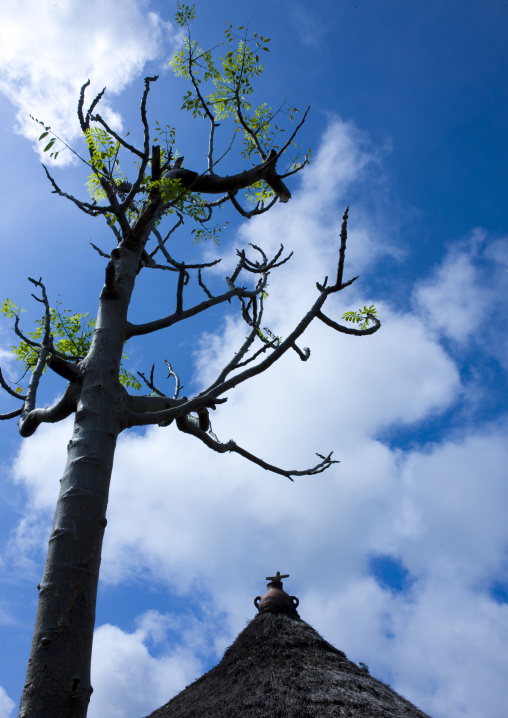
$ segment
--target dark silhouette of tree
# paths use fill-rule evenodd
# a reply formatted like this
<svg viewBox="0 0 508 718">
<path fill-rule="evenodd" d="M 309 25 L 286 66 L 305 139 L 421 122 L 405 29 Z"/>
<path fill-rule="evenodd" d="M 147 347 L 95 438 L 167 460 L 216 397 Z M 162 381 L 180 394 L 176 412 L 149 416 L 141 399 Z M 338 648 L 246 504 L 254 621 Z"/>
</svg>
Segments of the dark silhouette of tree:
<svg viewBox="0 0 508 718">
<path fill-rule="evenodd" d="M 14 389 L 0 372 L 0 382 L 5 391 L 21 402 L 22 407 L 3 415 L 2 419 L 18 417 L 21 437 L 31 436 L 43 422 L 56 423 L 74 413 L 75 419 L 41 583 L 34 635 L 19 715 L 25 718 L 84 718 L 91 694 L 90 669 L 97 589 L 109 489 L 117 438 L 126 428 L 156 424 L 164 428 L 173 424 L 219 453 L 236 452 L 264 469 L 288 477 L 319 474 L 333 464 L 332 454 L 322 455 L 312 469 L 288 470 L 269 463 L 230 440 L 222 443 L 211 430 L 209 412 L 226 401 L 229 390 L 265 371 L 290 350 L 305 362 L 311 353 L 297 343 L 315 318 L 339 332 L 362 336 L 373 333 L 381 326 L 371 306 L 344 318 L 360 323 L 360 328 L 348 328 L 323 314 L 326 300 L 355 281 L 343 279 L 348 210 L 344 211 L 335 277 L 317 284 L 316 299 L 303 318 L 283 340 L 262 326 L 268 276 L 289 259 L 282 248 L 271 258 L 258 245 L 237 251 L 237 263 L 222 293 L 213 294 L 205 283 L 205 270 L 218 262 L 199 263 L 176 260 L 169 251 L 170 237 L 188 221 L 194 222 L 194 239 L 217 238 L 221 226 L 210 225 L 214 213 L 228 204 L 242 216 L 249 219 L 268 211 L 277 201 L 286 202 L 292 197 L 285 183 L 288 177 L 303 169 L 308 159 L 291 158 L 290 168 L 281 172 L 278 167 L 288 157 L 307 112 L 287 141 L 278 145 L 274 121 L 277 113 L 293 116 L 296 110 L 284 104 L 276 113 L 264 104 L 254 109 L 249 101 L 254 78 L 262 71 L 258 54 L 269 42 L 260 36 L 238 38 L 228 25 L 225 46 L 230 48 L 217 70 L 211 52 L 201 50 L 188 34 L 184 49 L 174 57 L 173 68 L 191 84 L 182 106 L 196 117 L 205 117 L 210 126 L 206 169 L 187 170 L 174 148 L 174 131 L 157 123 L 154 141 L 147 121 L 147 99 L 156 77 L 146 77 L 140 109 L 143 138 L 141 150 L 114 131 L 98 112 L 104 89 L 85 110 L 86 83 L 79 94 L 78 115 L 88 152 L 90 202 L 62 191 L 48 169 L 43 167 L 55 193 L 68 199 L 90 217 L 104 216 L 114 235 L 115 247 L 108 253 L 94 247 L 107 261 L 96 321 L 51 308 L 43 280 L 31 279 L 45 313 L 32 334 L 21 331 L 18 308 L 8 300 L 3 313 L 15 319 L 14 329 L 20 340 L 15 352 L 28 369 L 28 390 Z M 246 339 L 208 388 L 193 396 L 180 396 L 178 375 L 167 360 L 165 364 L 177 387 L 170 397 L 155 385 L 154 371 L 139 374 L 151 395 L 129 392 L 142 384 L 121 367 L 125 343 L 130 339 L 156 332 L 234 300 L 248 329 Z M 174 308 L 170 314 L 138 325 L 129 320 L 128 311 L 138 273 L 159 270 L 171 273 L 175 280 Z M 233 175 L 219 175 L 214 143 L 219 123 L 227 126 L 228 119 L 243 136 L 242 156 L 248 167 Z M 68 382 L 60 399 L 51 407 L 37 407 L 37 392 L 46 366 Z M 191 277 L 196 277 L 204 300 L 186 307 L 185 292 Z M 56 158 L 60 139 L 46 126 L 40 138 Z M 118 158 L 130 152 L 138 168 L 131 180 L 121 169 Z M 179 23 L 188 29 L 194 10 L 183 5 L 176 16 Z M 173 223 L 164 233 L 164 222 Z M 239 196 L 244 189 L 248 200 Z"/>
</svg>

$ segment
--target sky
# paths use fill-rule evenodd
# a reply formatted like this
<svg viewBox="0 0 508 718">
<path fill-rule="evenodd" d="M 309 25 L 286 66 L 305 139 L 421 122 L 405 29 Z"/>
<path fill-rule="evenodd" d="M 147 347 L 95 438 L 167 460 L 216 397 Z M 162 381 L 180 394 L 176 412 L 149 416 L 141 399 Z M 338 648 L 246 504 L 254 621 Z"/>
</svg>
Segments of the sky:
<svg viewBox="0 0 508 718">
<path fill-rule="evenodd" d="M 275 465 L 303 468 L 331 449 L 340 462 L 318 476 L 297 478 L 293 483 L 233 455 L 217 455 L 173 426 L 122 433 L 115 458 L 99 587 L 89 717 L 142 718 L 212 667 L 254 614 L 253 598 L 265 592 L 265 576 L 287 572 L 284 589 L 300 598 L 299 614 L 327 639 L 434 718 L 505 718 L 508 665 L 508 441 L 506 296 L 508 283 L 506 84 L 508 5 L 504 0 L 464 3 L 457 0 L 402 1 L 226 2 L 198 3 L 193 36 L 220 55 L 225 21 L 271 38 L 256 97 L 275 107 L 285 101 L 310 113 L 298 136 L 304 150 L 312 147 L 311 165 L 288 181 L 293 199 L 250 221 L 229 213 L 220 246 L 194 243 L 186 226 L 173 248 L 186 262 L 224 256 L 223 264 L 208 274 L 210 286 L 220 287 L 237 248 L 254 242 L 273 254 L 281 242 L 294 257 L 270 277 L 266 316 L 273 333 L 284 336 L 315 301 L 316 283 L 335 270 L 342 212 L 350 206 L 346 276 L 360 278 L 332 302 L 331 316 L 374 303 L 383 325 L 374 336 L 357 338 L 312 325 L 301 342 L 312 350 L 308 363 L 287 355 L 267 373 L 237 388 L 213 416 L 213 430 L 224 442 L 230 438 Z M 90 240 L 108 252 L 114 245 L 110 230 L 53 193 L 41 167 L 40 128 L 28 115 L 41 119 L 79 151 L 83 146 L 75 113 L 79 88 L 89 78 L 92 93 L 108 86 L 101 112 L 119 130 L 140 141 L 139 104 L 145 76 L 159 74 L 149 98 L 149 122 L 174 125 L 185 166 L 201 172 L 206 167 L 207 125 L 179 111 L 186 85 L 167 65 L 183 38 L 173 19 L 176 3 L 159 0 L 34 2 L 3 3 L 0 27 L 0 112 L 3 146 L 0 295 L 27 309 L 22 322 L 27 332 L 38 313 L 27 277 L 43 278 L 51 301 L 94 316 L 104 277 L 104 260 L 90 247 Z M 23 684 L 50 527 L 72 427 L 71 421 L 41 426 L 32 438 L 21 440 L 14 420 L 1 424 L 0 585 L 0 718 L 15 716 Z M 167 357 L 190 392 L 198 391 L 228 360 L 246 333 L 233 306 L 127 345 L 128 369 L 147 372 L 154 362 L 161 386 Z M 146 321 L 168 313 L 176 288 L 166 276 L 141 272 L 132 306 L 132 321 Z M 86 168 L 65 150 L 52 170 L 63 189 L 86 200 Z M 0 323 L 0 366 L 13 381 L 22 373 L 9 352 L 14 336 L 6 319 Z M 64 390 L 59 379 L 48 375 L 40 392 L 41 406 L 51 404 Z M 222 171 L 240 171 L 247 165 L 233 145 Z M 7 395 L 0 395 L 0 412 L 18 407 Z M 220 142 L 225 149 L 232 138 L 226 122 Z"/>
</svg>

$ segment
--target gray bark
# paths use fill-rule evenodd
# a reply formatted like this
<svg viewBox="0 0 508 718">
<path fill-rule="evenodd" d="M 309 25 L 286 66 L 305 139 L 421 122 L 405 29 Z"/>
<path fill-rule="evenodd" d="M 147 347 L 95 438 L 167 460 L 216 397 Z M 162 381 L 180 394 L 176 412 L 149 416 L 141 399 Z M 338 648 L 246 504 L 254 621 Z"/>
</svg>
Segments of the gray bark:
<svg viewBox="0 0 508 718">
<path fill-rule="evenodd" d="M 81 365 L 82 385 L 77 406 L 73 435 L 68 447 L 67 465 L 63 476 L 52 529 L 44 574 L 39 589 L 39 598 L 35 629 L 25 683 L 20 705 L 19 718 L 85 718 L 92 691 L 90 669 L 97 589 L 111 474 L 117 438 L 125 424 L 124 388 L 117 381 L 127 325 L 127 312 L 142 246 L 141 242 L 138 253 L 123 249 L 119 258 L 111 264 L 109 283 L 102 292 L 96 329 L 89 354 Z"/>
</svg>

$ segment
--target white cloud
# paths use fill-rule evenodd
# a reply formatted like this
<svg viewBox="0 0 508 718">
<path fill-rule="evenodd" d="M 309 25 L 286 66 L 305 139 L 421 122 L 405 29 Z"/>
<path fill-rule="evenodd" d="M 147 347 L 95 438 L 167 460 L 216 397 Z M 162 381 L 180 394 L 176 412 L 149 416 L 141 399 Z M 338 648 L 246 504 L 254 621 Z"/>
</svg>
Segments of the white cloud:
<svg viewBox="0 0 508 718">
<path fill-rule="evenodd" d="M 0 718 L 9 718 L 11 715 L 15 707 L 15 703 L 7 694 L 3 687 L 0 686 Z"/>
<path fill-rule="evenodd" d="M 13 476 L 16 483 L 22 482 L 28 492 L 30 508 L 33 512 L 49 511 L 53 513 L 60 486 L 59 481 L 64 471 L 66 458 L 66 446 L 72 435 L 72 419 L 70 418 L 55 425 L 42 425 L 34 435 L 23 442 L 14 467 Z M 39 480 L 41 475 L 45 477 L 43 481 Z"/>
<path fill-rule="evenodd" d="M 435 269 L 431 277 L 421 282 L 414 291 L 414 298 L 417 306 L 424 314 L 431 327 L 458 344 L 464 344 L 475 339 L 484 343 L 486 336 L 493 343 L 501 342 L 502 348 L 497 354 L 506 356 L 506 333 L 498 330 L 501 325 L 502 305 L 508 283 L 508 238 L 493 240 L 488 237 L 486 231 L 475 229 L 469 239 L 452 245 L 443 261 Z M 493 338 L 488 330 L 494 328 L 498 329 Z"/>
<path fill-rule="evenodd" d="M 355 660 L 365 660 L 374 672 L 438 718 L 462 713 L 502 718 L 506 658 L 498 624 L 507 611 L 487 594 L 490 577 L 501 574 L 508 534 L 501 507 L 506 505 L 505 469 L 508 457 L 503 426 L 473 428 L 424 447 L 394 449 L 380 439 L 387 428 L 414 425 L 464 401 L 458 367 L 441 344 L 424 285 L 412 310 L 403 312 L 364 294 L 364 285 L 356 283 L 326 311 L 335 318 L 367 301 L 376 303 L 384 326 L 374 337 L 358 338 L 336 334 L 321 324 L 311 329 L 304 341 L 313 351 L 307 363 L 288 355 L 266 375 L 236 389 L 213 419 L 215 431 L 223 441 L 231 438 L 266 459 L 284 466 L 305 466 L 314 462 L 313 452 L 334 450 L 341 463 L 320 476 L 297 479 L 294 484 L 265 472 L 234 455 L 219 456 L 172 427 L 121 436 L 115 460 L 101 575 L 106 583 L 128 583 L 130 577 L 143 577 L 183 595 L 198 589 L 209 601 L 210 615 L 225 614 L 217 645 L 225 643 L 253 613 L 252 598 L 263 589 L 262 578 L 276 569 L 292 574 L 285 588 L 301 597 L 301 615 Z M 349 125 L 336 122 L 329 130 L 309 176 L 286 217 L 279 209 L 242 230 L 242 241 L 258 241 L 270 253 L 283 241 L 296 255 L 270 282 L 266 320 L 275 333 L 284 335 L 310 306 L 316 293 L 315 282 L 335 272 L 342 196 L 359 179 L 371 160 Z M 177 638 L 175 649 L 163 647 L 171 632 L 171 617 L 148 614 L 131 634 L 113 625 L 98 627 L 94 652 L 95 715 L 127 716 L 131 702 L 139 715 L 145 708 L 138 703 L 147 691 L 162 704 L 199 669 L 203 646 Z M 43 428 L 23 446 L 16 463 L 16 478 L 28 488 L 32 511 L 48 511 L 54 504 L 59 474 L 53 456 L 64 458 L 70 427 Z M 212 337 L 204 337 L 195 361 L 212 378 L 245 335 L 245 329 L 232 318 Z M 355 275 L 387 250 L 388 242 L 372 242 L 368 231 L 373 222 L 361 207 L 352 213 L 349 243 Z M 398 595 L 380 587 L 368 572 L 371 554 L 390 554 L 402 561 L 415 580 L 409 595 Z M 449 281 L 460 289 L 447 289 L 448 294 L 461 296 L 464 277 L 475 262 L 452 259 L 467 250 L 451 250 L 442 267 L 435 270 L 434 291 Z M 475 283 L 476 298 L 482 304 L 484 285 Z M 492 257 L 503 250 L 490 244 Z M 352 159 L 339 163 L 342 151 Z"/>
<path fill-rule="evenodd" d="M 102 625 L 95 631 L 92 667 L 92 683 L 94 689 L 88 714 L 90 718 L 138 718 L 153 711 L 202 673 L 202 664 L 195 654 L 200 650 L 199 639 L 206 632 L 206 628 L 200 625 L 191 617 L 186 618 L 186 628 L 182 631 L 181 620 L 152 611 L 145 614 L 138 619 L 138 627 L 134 632 L 128 633 L 113 625 Z M 160 645 L 165 643 L 167 635 L 170 630 L 178 631 L 179 645 L 165 651 L 157 657 L 150 653 L 150 644 Z"/>
<path fill-rule="evenodd" d="M 33 141 L 40 152 L 40 145 L 35 141 L 43 129 L 29 118 L 29 114 L 35 115 L 67 141 L 71 141 L 79 135 L 76 110 L 80 87 L 90 78 L 91 86 L 87 92 L 87 107 L 98 92 L 107 85 L 108 93 L 101 105 L 101 113 L 117 131 L 122 128 L 122 118 L 110 109 L 108 97 L 123 90 L 140 74 L 146 62 L 168 54 L 177 36 L 171 24 L 163 21 L 157 13 L 149 12 L 143 0 L 130 0 L 120 4 L 111 0 L 92 0 L 79 8 L 79 19 L 77 20 L 75 0 L 61 0 L 57 3 L 44 2 L 34 3 L 29 0 L 20 0 L 3 7 L 0 31 L 0 91 L 4 93 L 17 109 L 18 130 Z M 72 159 L 67 150 L 58 159 L 64 164 Z"/>
</svg>

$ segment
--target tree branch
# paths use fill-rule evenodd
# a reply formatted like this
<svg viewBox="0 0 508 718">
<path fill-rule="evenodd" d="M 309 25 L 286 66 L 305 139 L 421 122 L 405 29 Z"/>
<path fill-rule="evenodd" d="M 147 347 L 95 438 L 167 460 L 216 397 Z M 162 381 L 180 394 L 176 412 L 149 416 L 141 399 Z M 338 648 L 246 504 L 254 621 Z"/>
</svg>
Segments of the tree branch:
<svg viewBox="0 0 508 718">
<path fill-rule="evenodd" d="M 236 192 L 229 192 L 229 198 L 234 207 L 240 215 L 245 218 L 249 219 L 253 217 L 264 213 L 270 210 L 276 202 L 279 196 L 275 195 L 273 200 L 269 204 L 265 206 L 262 200 L 258 201 L 254 209 L 248 212 L 244 210 L 236 199 Z"/>
<path fill-rule="evenodd" d="M 327 456 L 317 455 L 321 460 L 317 465 L 311 468 L 303 470 L 286 470 L 266 462 L 262 459 L 249 452 L 238 445 L 232 440 L 222 443 L 200 428 L 197 420 L 191 416 L 187 416 L 182 419 L 177 421 L 177 425 L 180 431 L 191 434 L 197 437 L 211 449 L 219 453 L 225 453 L 232 452 L 237 453 L 253 463 L 266 470 L 286 477 L 293 481 L 293 476 L 298 476 L 315 475 L 321 473 L 327 469 L 333 464 L 341 462 L 331 459 L 332 452 Z"/>
<path fill-rule="evenodd" d="M 198 396 L 189 400 L 186 396 L 179 399 L 171 399 L 167 397 L 156 396 L 142 397 L 127 395 L 126 406 L 127 412 L 125 428 L 129 428 L 133 426 L 143 426 L 157 424 L 161 426 L 167 426 L 174 420 L 179 419 L 193 412 L 201 414 L 207 409 L 215 409 L 217 405 L 227 402 L 227 398 L 221 398 Z"/>
<path fill-rule="evenodd" d="M 141 118 L 144 130 L 144 148 L 139 168 L 137 177 L 128 194 L 123 202 L 120 206 L 120 210 L 123 212 L 130 207 L 131 203 L 134 199 L 143 181 L 146 167 L 148 163 L 150 155 L 150 138 L 148 124 L 146 114 L 146 106 L 148 94 L 150 90 L 150 83 L 155 82 L 159 76 L 145 77 L 145 87 L 142 98 L 140 111 L 141 113 Z M 146 210 L 142 216 L 146 214 Z"/>
<path fill-rule="evenodd" d="M 127 327 L 126 338 L 129 339 L 135 336 L 139 336 L 154 332 L 164 328 L 167 328 L 178 322 L 196 315 L 212 307 L 225 302 L 236 296 L 239 297 L 250 297 L 256 295 L 257 290 L 248 290 L 236 287 L 221 295 L 210 298 L 187 310 L 177 311 L 166 317 L 139 325 L 134 325 L 129 323 Z"/>
<path fill-rule="evenodd" d="M 172 169 L 167 172 L 165 177 L 171 180 L 181 179 L 181 186 L 186 190 L 206 194 L 223 194 L 243 189 L 261 180 L 265 181 L 274 191 L 282 202 L 286 202 L 290 199 L 291 194 L 276 171 L 275 167 L 278 153 L 273 149 L 268 158 L 262 163 L 240 173 L 225 176 L 205 174 L 200 175 L 196 172 L 183 168 Z"/>
<path fill-rule="evenodd" d="M 173 376 L 175 380 L 175 388 L 173 396 L 174 400 L 178 399 L 179 393 L 182 387 L 181 388 L 180 378 L 178 374 L 174 371 L 169 361 L 165 358 L 165 363 L 168 369 L 168 373 L 167 378 Z"/>
<path fill-rule="evenodd" d="M 339 260 L 337 272 L 336 286 L 342 286 L 346 247 L 347 233 L 347 224 L 348 218 L 349 206 L 347 206 L 343 214 L 340 237 L 341 242 L 340 246 L 339 255 Z"/>
<path fill-rule="evenodd" d="M 208 165 L 208 170 L 210 174 L 214 174 L 213 164 L 214 139 L 214 135 L 216 124 L 215 119 L 207 103 L 204 99 L 199 89 L 199 86 L 194 76 L 192 68 L 193 57 L 192 56 L 192 45 L 189 38 L 189 49 L 190 47 L 188 62 L 188 66 L 189 76 L 200 103 L 211 124 L 209 140 Z"/>
<path fill-rule="evenodd" d="M 381 321 L 369 312 L 365 316 L 373 322 L 374 326 L 364 329 L 357 329 L 338 324 L 325 315 L 320 310 L 316 316 L 328 326 L 339 332 L 351 335 L 360 336 L 365 336 L 374 334 L 381 326 Z"/>
<path fill-rule="evenodd" d="M 215 381 L 208 389 L 202 392 L 201 396 L 208 397 L 216 397 L 226 392 L 254 376 L 265 371 L 283 355 L 288 350 L 294 348 L 296 341 L 303 333 L 317 315 L 327 298 L 327 294 L 321 293 L 316 301 L 309 311 L 302 319 L 292 332 L 278 346 L 274 348 L 271 354 L 262 361 L 217 385 Z"/>
<path fill-rule="evenodd" d="M 26 400 L 26 396 L 17 393 L 9 387 L 3 376 L 1 368 L 0 369 L 0 384 L 4 390 L 12 396 L 18 399 L 23 401 Z"/>
<path fill-rule="evenodd" d="M 165 245 L 167 241 L 171 235 L 177 228 L 183 224 L 183 216 L 178 213 L 179 220 L 167 233 L 165 237 L 163 238 L 155 226 L 152 231 L 156 238 L 158 242 L 158 246 L 149 254 L 153 258 L 158 251 L 161 250 L 168 263 L 174 264 L 174 262 L 167 251 Z"/>
<path fill-rule="evenodd" d="M 48 367 L 54 372 L 63 378 L 71 382 L 81 382 L 81 373 L 77 366 L 60 358 L 54 354 L 50 354 L 47 361 Z"/>
<path fill-rule="evenodd" d="M 0 414 L 0 420 L 6 420 L 20 416 L 22 412 L 22 408 L 13 411 L 9 413 L 4 414 Z"/>
<path fill-rule="evenodd" d="M 143 159 L 144 155 L 142 152 L 132 145 L 127 142 L 110 127 L 100 114 L 95 114 L 91 119 L 96 122 L 102 125 L 108 134 L 115 138 L 124 148 Z"/>
<path fill-rule="evenodd" d="M 29 277 L 29 279 L 35 286 L 40 287 L 42 294 L 42 299 L 32 296 L 45 305 L 45 321 L 43 338 L 36 364 L 29 382 L 26 398 L 23 407 L 19 424 L 20 435 L 24 436 L 23 429 L 28 417 L 35 409 L 37 390 L 48 357 L 51 352 L 52 347 L 51 320 L 50 309 L 45 287 L 41 280 L 35 280 Z"/>
<path fill-rule="evenodd" d="M 70 383 L 67 387 L 63 396 L 52 407 L 41 409 L 33 409 L 20 419 L 19 426 L 19 430 L 22 437 L 26 438 L 34 434 L 41 423 L 56 423 L 66 418 L 71 414 L 76 411 L 80 393 L 82 388 L 76 384 Z"/>
<path fill-rule="evenodd" d="M 42 164 L 47 177 L 53 186 L 54 188 L 53 192 L 72 201 L 80 209 L 91 216 L 97 216 L 108 213 L 113 213 L 113 209 L 111 206 L 103 207 L 99 207 L 98 205 L 80 201 L 72 195 L 67 194 L 60 189 L 44 164 Z"/>
<path fill-rule="evenodd" d="M 289 146 L 300 129 L 303 125 L 306 119 L 307 115 L 310 110 L 310 106 L 308 106 L 304 114 L 301 122 L 297 126 L 292 134 L 284 146 L 276 153 L 279 158 L 283 153 Z"/>
<path fill-rule="evenodd" d="M 171 398 L 164 395 L 152 396 L 141 396 L 128 394 L 126 401 L 127 408 L 137 414 L 142 415 L 147 413 L 162 412 L 168 409 L 178 408 L 188 402 L 187 397 L 179 398 Z M 158 422 L 149 422 L 153 424 Z"/>
</svg>

